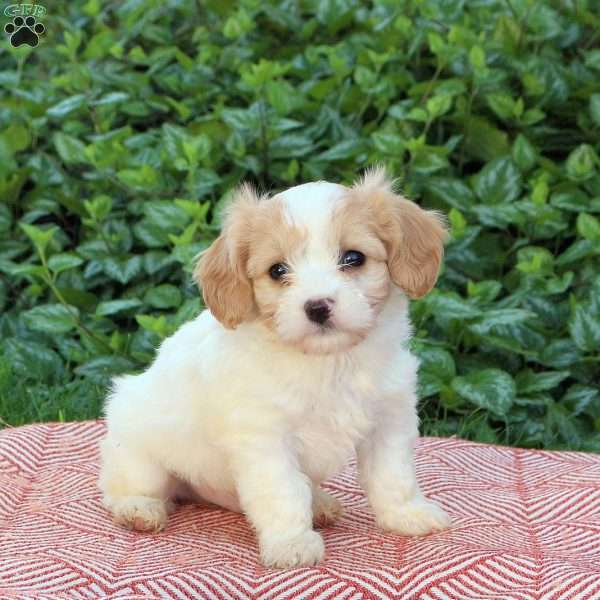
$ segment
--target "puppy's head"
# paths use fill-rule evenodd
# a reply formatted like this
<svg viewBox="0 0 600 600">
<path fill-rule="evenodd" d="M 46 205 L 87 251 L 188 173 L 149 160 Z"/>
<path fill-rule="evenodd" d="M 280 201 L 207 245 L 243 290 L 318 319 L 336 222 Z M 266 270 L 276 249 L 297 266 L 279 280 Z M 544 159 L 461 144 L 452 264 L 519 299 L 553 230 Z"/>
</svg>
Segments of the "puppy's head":
<svg viewBox="0 0 600 600">
<path fill-rule="evenodd" d="M 292 188 L 272 197 L 259 199 L 250 186 L 241 186 L 226 216 L 221 235 L 201 257 L 194 273 L 202 287 L 205 302 L 215 316 L 225 327 L 234 328 L 244 321 L 260 318 L 283 342 L 313 353 L 330 353 L 343 351 L 364 339 L 374 324 L 390 292 L 391 285 L 396 285 L 412 298 L 421 297 L 433 287 L 438 276 L 446 230 L 439 214 L 422 210 L 419 206 L 397 195 L 382 169 L 370 172 L 350 188 L 325 182 L 310 183 Z"/>
</svg>

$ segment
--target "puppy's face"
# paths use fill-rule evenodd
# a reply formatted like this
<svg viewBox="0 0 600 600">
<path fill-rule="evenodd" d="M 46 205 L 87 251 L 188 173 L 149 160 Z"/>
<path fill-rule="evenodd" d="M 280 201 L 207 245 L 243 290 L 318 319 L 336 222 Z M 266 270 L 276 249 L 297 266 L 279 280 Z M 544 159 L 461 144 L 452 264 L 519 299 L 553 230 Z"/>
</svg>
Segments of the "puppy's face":
<svg viewBox="0 0 600 600">
<path fill-rule="evenodd" d="M 366 337 L 376 321 L 393 284 L 399 286 L 411 297 L 423 296 L 434 285 L 441 261 L 445 231 L 441 218 L 394 194 L 382 171 L 374 171 L 351 188 L 324 182 L 300 185 L 270 198 L 259 199 L 247 185 L 239 190 L 226 218 L 222 234 L 202 256 L 195 273 L 202 286 L 205 302 L 212 312 L 226 327 L 233 328 L 245 320 L 260 319 L 284 342 L 310 353 L 332 353 L 346 350 Z"/>
</svg>

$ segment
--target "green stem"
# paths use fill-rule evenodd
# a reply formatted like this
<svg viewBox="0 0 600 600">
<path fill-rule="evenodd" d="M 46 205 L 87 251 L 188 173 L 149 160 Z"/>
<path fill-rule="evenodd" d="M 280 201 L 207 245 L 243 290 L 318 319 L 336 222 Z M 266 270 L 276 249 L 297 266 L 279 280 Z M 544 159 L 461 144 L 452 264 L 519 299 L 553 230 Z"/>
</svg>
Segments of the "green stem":
<svg viewBox="0 0 600 600">
<path fill-rule="evenodd" d="M 470 121 L 472 110 L 472 104 L 477 91 L 477 89 L 471 81 L 471 92 L 469 96 L 466 112 L 465 119 L 465 124 L 464 133 L 465 139 L 461 145 L 461 149 L 460 154 L 458 167 L 459 173 L 463 174 L 462 173 L 463 166 L 464 162 L 465 148 L 465 141 L 469 134 L 470 128 Z"/>
<path fill-rule="evenodd" d="M 443 69 L 444 65 L 442 61 L 440 61 L 437 66 L 433 76 L 430 81 L 427 89 L 422 97 L 419 102 L 421 105 L 425 103 L 429 97 L 433 89 L 435 83 L 441 74 Z"/>
<path fill-rule="evenodd" d="M 44 252 L 40 252 L 38 248 L 38 252 L 43 266 L 45 270 L 45 280 L 53 294 L 59 302 L 69 313 L 80 333 L 84 333 L 91 339 L 100 345 L 110 353 L 121 353 L 112 349 L 108 343 L 86 327 L 81 320 L 76 312 L 74 312 L 59 290 L 56 286 L 46 260 Z"/>
<path fill-rule="evenodd" d="M 363 116 L 366 111 L 371 104 L 372 96 L 371 92 L 368 92 L 363 103 L 362 103 L 361 107 L 354 117 L 354 121 L 355 125 L 360 125 Z"/>
<path fill-rule="evenodd" d="M 266 184 L 266 178 L 268 177 L 269 167 L 268 141 L 267 136 L 267 125 L 264 104 L 262 89 L 261 90 L 261 98 L 259 101 L 260 127 L 261 150 L 262 164 L 262 181 L 263 188 Z"/>
<path fill-rule="evenodd" d="M 21 79 L 24 65 L 27 58 L 27 55 L 23 55 L 18 58 L 17 63 L 17 82 L 15 86 L 15 90 L 20 88 Z"/>
</svg>

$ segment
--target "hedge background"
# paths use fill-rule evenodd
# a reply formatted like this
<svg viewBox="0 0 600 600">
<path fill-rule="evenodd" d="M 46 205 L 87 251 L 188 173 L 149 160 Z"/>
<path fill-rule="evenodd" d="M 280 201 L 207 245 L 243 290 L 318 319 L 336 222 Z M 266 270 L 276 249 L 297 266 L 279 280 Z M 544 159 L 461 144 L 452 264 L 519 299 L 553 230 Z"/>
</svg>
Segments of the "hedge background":
<svg viewBox="0 0 600 600">
<path fill-rule="evenodd" d="M 90 0 L 48 3 L 40 46 L 13 48 L 5 35 L 0 47 L 0 416 L 5 424 L 95 417 L 110 375 L 148 365 L 160 340 L 201 309 L 198 294 L 190 280 L 192 257 L 213 240 L 218 230 L 218 207 L 234 185 L 245 178 L 271 190 L 319 178 L 350 183 L 363 168 L 381 161 L 399 178 L 405 195 L 448 213 L 453 233 L 438 290 L 413 305 L 416 350 L 421 357 L 423 432 L 529 446 L 600 450 L 600 35 L 600 11 L 595 0 L 469 0 L 359 2 L 355 0 L 260 1 Z"/>
</svg>

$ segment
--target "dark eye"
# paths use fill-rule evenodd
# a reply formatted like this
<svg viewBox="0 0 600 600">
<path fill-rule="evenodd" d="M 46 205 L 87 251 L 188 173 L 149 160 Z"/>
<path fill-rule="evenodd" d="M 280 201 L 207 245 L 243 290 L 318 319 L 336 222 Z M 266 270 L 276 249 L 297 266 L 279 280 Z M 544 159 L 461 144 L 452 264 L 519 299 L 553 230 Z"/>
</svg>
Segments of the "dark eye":
<svg viewBox="0 0 600 600">
<path fill-rule="evenodd" d="M 339 264 L 342 268 L 351 267 L 358 267 L 364 264 L 366 258 L 363 253 L 353 250 L 348 251 L 344 252 L 340 259 Z"/>
<path fill-rule="evenodd" d="M 274 280 L 278 280 L 290 271 L 286 264 L 280 263 L 276 263 L 270 267 L 269 272 L 270 277 Z"/>
</svg>

